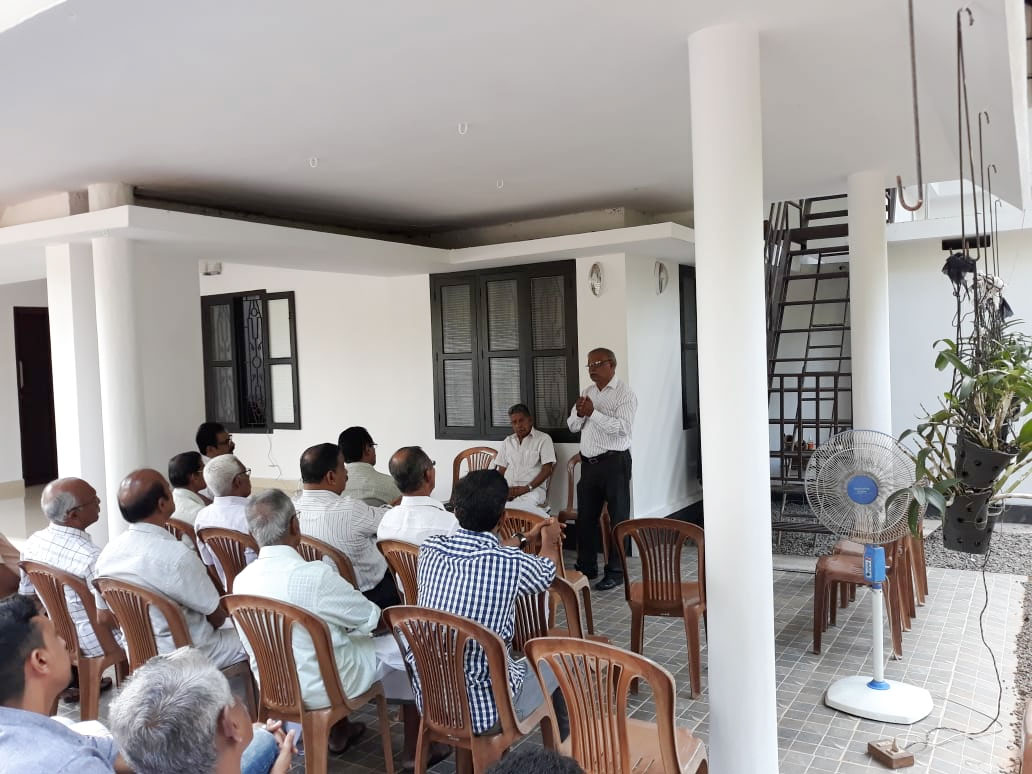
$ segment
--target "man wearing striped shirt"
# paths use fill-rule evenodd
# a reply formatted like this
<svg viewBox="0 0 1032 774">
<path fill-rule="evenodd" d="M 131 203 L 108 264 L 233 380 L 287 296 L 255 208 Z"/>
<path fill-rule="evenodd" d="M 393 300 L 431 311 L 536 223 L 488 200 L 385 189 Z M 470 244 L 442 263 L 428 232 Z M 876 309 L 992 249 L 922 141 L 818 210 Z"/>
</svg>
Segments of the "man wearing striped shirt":
<svg viewBox="0 0 1032 774">
<path fill-rule="evenodd" d="M 613 526 L 627 519 L 630 511 L 631 447 L 632 428 L 637 407 L 637 398 L 630 388 L 615 376 L 617 361 L 611 349 L 597 348 L 589 353 L 587 366 L 592 384 L 580 394 L 567 420 L 570 431 L 581 433 L 581 476 L 577 486 L 578 510 L 577 522 L 578 538 L 578 557 L 576 569 L 592 579 L 598 575 L 599 521 L 603 507 L 607 505 Z M 594 587 L 601 592 L 622 584 L 622 567 L 615 549 L 610 555 L 603 579 Z"/>
<path fill-rule="evenodd" d="M 555 576 L 561 540 L 561 526 L 552 518 L 535 528 L 535 534 L 517 535 L 503 542 L 495 532 L 504 512 L 510 488 L 503 476 L 495 470 L 473 471 L 456 484 L 453 501 L 460 529 L 451 535 L 437 535 L 427 538 L 420 549 L 417 580 L 419 605 L 469 618 L 498 635 L 506 645 L 506 664 L 515 713 L 522 720 L 534 712 L 545 701 L 540 684 L 529 669 L 525 659 L 513 662 L 509 656 L 515 629 L 515 600 L 520 595 L 540 593 L 549 587 Z M 474 646 L 465 658 L 467 690 L 474 734 L 490 733 L 498 722 L 498 711 L 493 699 L 487 658 L 482 648 Z M 545 666 L 544 678 L 555 707 L 561 738 L 568 734 L 568 717 L 554 675 Z M 540 556 L 524 553 L 520 548 L 539 538 L 541 542 Z M 416 679 L 413 686 L 420 702 L 419 685 Z"/>
</svg>

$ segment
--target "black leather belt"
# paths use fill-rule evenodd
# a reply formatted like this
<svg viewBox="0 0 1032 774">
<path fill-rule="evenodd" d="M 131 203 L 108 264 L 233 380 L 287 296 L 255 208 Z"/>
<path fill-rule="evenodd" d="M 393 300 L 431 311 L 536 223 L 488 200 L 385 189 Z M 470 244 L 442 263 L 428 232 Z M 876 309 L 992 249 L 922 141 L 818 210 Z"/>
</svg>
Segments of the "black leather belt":
<svg viewBox="0 0 1032 774">
<path fill-rule="evenodd" d="M 602 454 L 592 457 L 582 456 L 582 461 L 591 464 L 597 464 L 610 457 L 617 455 L 627 454 L 626 450 L 610 450 L 602 453 Z"/>
</svg>

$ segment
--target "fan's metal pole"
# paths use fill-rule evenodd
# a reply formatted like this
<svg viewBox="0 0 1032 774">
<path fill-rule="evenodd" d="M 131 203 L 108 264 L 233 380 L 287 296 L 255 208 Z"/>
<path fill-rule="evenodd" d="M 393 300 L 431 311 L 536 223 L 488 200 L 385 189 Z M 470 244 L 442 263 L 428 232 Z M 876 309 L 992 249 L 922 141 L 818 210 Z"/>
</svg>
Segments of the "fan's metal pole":
<svg viewBox="0 0 1032 774">
<path fill-rule="evenodd" d="M 881 582 L 871 585 L 873 621 L 872 625 L 873 641 L 873 678 L 870 684 L 870 688 L 879 689 L 889 688 L 884 679 L 884 660 L 883 623 L 884 607 L 883 590 Z"/>
</svg>

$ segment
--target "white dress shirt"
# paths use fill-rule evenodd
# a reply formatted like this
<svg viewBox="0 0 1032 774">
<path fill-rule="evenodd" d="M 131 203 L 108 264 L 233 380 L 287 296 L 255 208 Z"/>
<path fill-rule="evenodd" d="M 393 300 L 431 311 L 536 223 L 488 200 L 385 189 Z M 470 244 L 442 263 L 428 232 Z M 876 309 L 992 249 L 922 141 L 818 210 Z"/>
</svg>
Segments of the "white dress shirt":
<svg viewBox="0 0 1032 774">
<path fill-rule="evenodd" d="M 211 504 L 204 507 L 198 512 L 194 524 L 196 531 L 209 527 L 228 529 L 250 535 L 245 512 L 247 498 L 233 496 L 216 496 Z M 206 565 L 214 565 L 224 588 L 227 588 L 225 573 L 219 561 L 203 542 L 199 541 L 199 554 Z M 252 549 L 246 549 L 245 554 L 246 561 L 250 563 L 257 557 Z"/>
<path fill-rule="evenodd" d="M 377 533 L 377 540 L 402 540 L 419 546 L 430 536 L 452 534 L 460 528 L 454 515 L 446 510 L 438 500 L 428 496 L 403 496 L 399 505 L 388 510 L 380 523 Z"/>
<path fill-rule="evenodd" d="M 91 593 L 96 575 L 95 568 L 101 549 L 94 544 L 89 534 L 84 530 L 52 523 L 46 528 L 31 535 L 26 542 L 21 555 L 22 559 L 45 563 L 83 579 Z M 83 603 L 72 589 L 65 588 L 66 603 L 70 617 L 76 629 L 80 648 L 83 654 L 89 657 L 101 656 L 103 650 L 91 625 Z M 36 593 L 29 576 L 22 571 L 18 593 L 31 596 Z M 108 609 L 103 600 L 97 598 L 98 609 Z M 124 646 L 120 631 L 116 630 L 115 635 L 117 641 Z"/>
<path fill-rule="evenodd" d="M 622 451 L 630 449 L 633 423 L 638 399 L 627 385 L 615 377 L 600 391 L 594 383 L 581 392 L 581 396 L 592 399 L 594 410 L 590 417 L 577 416 L 576 405 L 572 408 L 567 423 L 571 432 L 581 432 L 580 450 L 583 457 L 595 457 L 607 451 Z"/>
<path fill-rule="evenodd" d="M 557 462 L 551 436 L 532 427 L 530 432 L 521 442 L 515 433 L 506 437 L 494 461 L 494 467 L 505 468 L 504 476 L 510 487 L 529 485 L 539 474 L 544 464 Z M 533 505 L 540 509 L 546 503 L 546 480 L 532 490 L 515 498 L 528 505 Z"/>
<path fill-rule="evenodd" d="M 403 662 L 391 636 L 373 638 L 371 634 L 378 624 L 381 610 L 323 562 L 306 562 L 293 547 L 281 545 L 261 547 L 258 559 L 242 571 L 235 581 L 234 593 L 255 595 L 289 603 L 302 608 L 326 622 L 330 632 L 334 658 L 345 695 L 353 698 L 366 691 L 383 673 L 381 652 L 393 651 L 393 666 L 399 676 L 405 676 Z M 307 632 L 296 626 L 291 637 L 304 706 L 309 710 L 328 706 L 329 700 L 320 672 L 314 646 Z M 252 672 L 258 676 L 257 664 L 250 646 L 244 637 L 244 646 L 251 658 Z"/>
<path fill-rule="evenodd" d="M 365 502 L 370 505 L 377 506 L 393 503 L 402 494 L 391 476 L 381 473 L 368 463 L 362 462 L 352 462 L 346 464 L 348 476 L 345 492 L 346 496 Z"/>
<path fill-rule="evenodd" d="M 243 660 L 246 656 L 231 622 L 216 631 L 206 618 L 219 606 L 219 595 L 196 553 L 161 527 L 150 523 L 134 523 L 105 546 L 97 560 L 95 570 L 97 576 L 109 576 L 136 584 L 163 595 L 177 603 L 183 611 L 194 646 L 206 654 L 220 669 Z M 175 648 L 167 622 L 158 611 L 151 609 L 151 621 L 160 653 L 167 653 Z M 100 605 L 102 601 L 98 591 L 95 595 Z"/>
<path fill-rule="evenodd" d="M 374 508 L 345 494 L 339 496 L 328 490 L 304 490 L 294 501 L 302 533 L 323 541 L 343 552 L 352 561 L 360 591 L 369 591 L 384 579 L 387 571 L 387 563 L 376 547 L 377 529 L 385 512 L 385 507 Z"/>
<path fill-rule="evenodd" d="M 173 518 L 186 522 L 192 525 L 195 524 L 198 515 L 201 510 L 208 506 L 200 495 L 188 489 L 181 487 L 176 487 L 172 491 L 175 510 L 173 514 Z"/>
</svg>

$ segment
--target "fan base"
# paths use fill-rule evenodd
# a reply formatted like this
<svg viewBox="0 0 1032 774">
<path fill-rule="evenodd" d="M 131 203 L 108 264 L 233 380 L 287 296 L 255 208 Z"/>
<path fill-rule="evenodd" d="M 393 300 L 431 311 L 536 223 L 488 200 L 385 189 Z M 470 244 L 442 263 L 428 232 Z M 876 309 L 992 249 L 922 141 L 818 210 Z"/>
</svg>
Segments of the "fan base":
<svg viewBox="0 0 1032 774">
<path fill-rule="evenodd" d="M 910 724 L 920 721 L 932 712 L 933 704 L 930 693 L 925 689 L 892 680 L 883 681 L 889 688 L 880 690 L 869 687 L 871 677 L 853 676 L 840 679 L 828 687 L 825 696 L 825 704 L 832 708 L 856 716 L 887 723 Z"/>
</svg>

